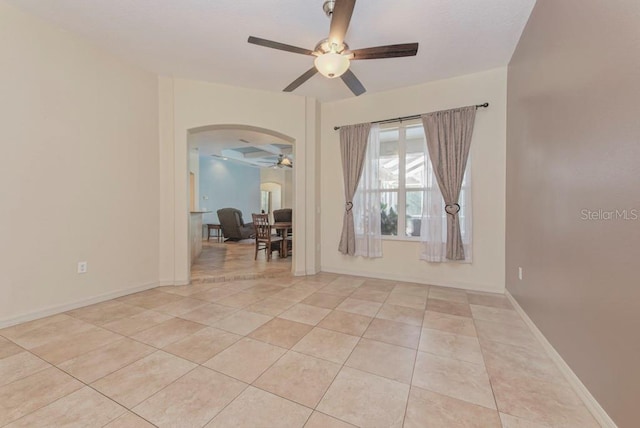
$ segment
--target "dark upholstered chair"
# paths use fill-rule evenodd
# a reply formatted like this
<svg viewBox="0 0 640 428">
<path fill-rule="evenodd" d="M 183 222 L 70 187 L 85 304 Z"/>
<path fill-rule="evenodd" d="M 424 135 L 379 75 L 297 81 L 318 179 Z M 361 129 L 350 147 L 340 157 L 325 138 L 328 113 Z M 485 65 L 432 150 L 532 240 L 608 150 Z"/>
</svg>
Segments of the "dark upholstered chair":
<svg viewBox="0 0 640 428">
<path fill-rule="evenodd" d="M 273 215 L 274 221 L 275 223 L 282 222 L 292 222 L 292 209 L 290 208 L 286 208 L 282 209 L 278 209 L 273 211 Z M 288 236 L 292 234 L 292 229 L 288 229 Z"/>
<path fill-rule="evenodd" d="M 223 234 L 226 239 L 235 241 L 245 239 L 253 238 L 255 235 L 255 231 L 253 223 L 249 223 L 245 224 L 242 217 L 242 213 L 240 210 L 233 208 L 225 208 L 217 210 L 217 213 Z"/>
</svg>

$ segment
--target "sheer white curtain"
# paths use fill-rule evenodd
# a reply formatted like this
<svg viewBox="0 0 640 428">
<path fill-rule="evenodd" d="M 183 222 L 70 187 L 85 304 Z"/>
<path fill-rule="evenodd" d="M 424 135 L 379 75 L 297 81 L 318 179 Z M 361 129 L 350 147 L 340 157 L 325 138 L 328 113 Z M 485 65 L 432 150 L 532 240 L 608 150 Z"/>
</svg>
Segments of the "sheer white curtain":
<svg viewBox="0 0 640 428">
<path fill-rule="evenodd" d="M 356 239 L 356 246 L 355 255 L 371 258 L 382 257 L 381 223 L 380 212 L 381 197 L 380 192 L 379 169 L 380 145 L 379 137 L 380 129 L 379 124 L 373 124 L 370 130 L 364 164 L 359 184 L 353 199 L 353 209 Z"/>
<path fill-rule="evenodd" d="M 425 169 L 424 169 L 426 188 L 423 200 L 423 210 L 421 226 L 421 242 L 420 259 L 430 262 L 453 262 L 446 258 L 447 232 L 447 220 L 444 208 L 445 203 L 437 182 L 425 144 Z M 458 263 L 472 263 L 472 209 L 471 186 L 471 159 L 469 156 L 459 200 L 460 209 L 459 216 L 465 259 L 454 261 Z"/>
</svg>

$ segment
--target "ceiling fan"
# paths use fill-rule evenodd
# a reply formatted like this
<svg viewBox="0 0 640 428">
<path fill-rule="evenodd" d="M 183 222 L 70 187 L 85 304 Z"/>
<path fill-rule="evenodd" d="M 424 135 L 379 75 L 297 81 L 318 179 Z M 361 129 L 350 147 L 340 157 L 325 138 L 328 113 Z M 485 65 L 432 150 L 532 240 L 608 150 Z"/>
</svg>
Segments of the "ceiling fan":
<svg viewBox="0 0 640 428">
<path fill-rule="evenodd" d="M 360 95 L 366 91 L 363 85 L 349 68 L 351 60 L 378 59 L 411 56 L 416 56 L 418 48 L 418 43 L 411 43 L 381 46 L 351 50 L 344 39 L 351 19 L 356 0 L 325 0 L 323 7 L 324 11 L 331 19 L 329 37 L 319 42 L 313 50 L 306 49 L 273 41 L 252 36 L 247 39 L 249 43 L 284 51 L 306 55 L 315 56 L 314 66 L 284 88 L 283 92 L 292 92 L 318 72 L 329 78 L 335 78 L 340 77 L 356 96 Z"/>
<path fill-rule="evenodd" d="M 287 167 L 289 168 L 293 168 L 293 162 L 289 157 L 282 154 L 279 154 L 276 162 L 273 166 L 273 168 L 283 168 Z"/>
</svg>

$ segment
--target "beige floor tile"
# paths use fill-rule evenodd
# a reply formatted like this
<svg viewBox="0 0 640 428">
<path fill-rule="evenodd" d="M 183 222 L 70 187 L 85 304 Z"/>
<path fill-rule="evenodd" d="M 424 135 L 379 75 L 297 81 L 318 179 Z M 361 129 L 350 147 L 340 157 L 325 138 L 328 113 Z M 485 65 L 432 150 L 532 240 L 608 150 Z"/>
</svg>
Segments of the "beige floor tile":
<svg viewBox="0 0 640 428">
<path fill-rule="evenodd" d="M 502 428 L 551 428 L 549 425 L 537 423 L 503 413 L 500 413 L 500 417 L 502 424 Z"/>
<path fill-rule="evenodd" d="M 336 331 L 355 336 L 361 336 L 365 331 L 372 320 L 372 317 L 371 317 L 334 310 L 317 325 L 320 327 Z"/>
<path fill-rule="evenodd" d="M 292 350 L 341 364 L 347 359 L 358 342 L 358 337 L 334 331 L 316 327 L 295 345 Z"/>
<path fill-rule="evenodd" d="M 30 350 L 49 343 L 66 339 L 69 335 L 97 328 L 93 325 L 66 315 L 59 315 L 61 316 L 49 317 L 43 320 L 38 320 L 22 325 L 15 326 L 2 330 L 2 335 L 16 343 L 17 345 Z"/>
<path fill-rule="evenodd" d="M 314 293 L 314 289 L 308 290 L 304 289 L 294 288 L 295 286 L 290 287 L 271 296 L 276 298 L 295 301 L 296 302 L 300 302 L 308 297 Z"/>
<path fill-rule="evenodd" d="M 427 298 L 413 295 L 397 293 L 391 293 L 388 297 L 385 302 L 387 304 L 408 307 L 423 310 L 425 310 Z"/>
<path fill-rule="evenodd" d="M 473 428 L 501 428 L 501 422 L 497 411 L 433 392 L 421 389 L 414 386 L 411 390 L 407 406 L 404 428 L 421 428 L 425 427 L 442 428 L 458 427 Z"/>
<path fill-rule="evenodd" d="M 179 318 L 172 318 L 146 330 L 140 332 L 131 337 L 134 339 L 157 348 L 162 348 L 172 343 L 182 339 L 206 327 L 205 325 Z"/>
<path fill-rule="evenodd" d="M 417 326 L 421 326 L 424 314 L 424 311 L 417 309 L 400 306 L 384 304 L 376 315 L 375 318 L 385 319 Z"/>
<path fill-rule="evenodd" d="M 369 288 L 364 288 L 366 287 L 362 286 L 356 290 L 349 296 L 352 298 L 380 303 L 382 303 L 386 300 L 389 295 L 389 291 L 382 291 Z"/>
<path fill-rule="evenodd" d="M 249 337 L 280 347 L 289 349 L 293 346 L 308 333 L 313 329 L 313 326 L 280 318 L 275 318 L 270 321 L 251 333 Z"/>
<path fill-rule="evenodd" d="M 344 367 L 340 372 L 319 404 L 317 410 L 357 426 L 394 428 L 402 426 L 404 413 L 409 391 L 409 386 L 398 382 L 350 368 Z"/>
<path fill-rule="evenodd" d="M 421 330 L 420 327 L 383 319 L 373 319 L 363 336 L 363 337 L 413 349 L 417 349 L 419 343 Z"/>
<path fill-rule="evenodd" d="M 91 426 L 100 427 L 116 419 L 127 411 L 126 409 L 89 387 L 84 387 L 28 415 L 9 425 L 11 427 L 32 427 L 36 426 L 51 427 L 87 427 Z"/>
<path fill-rule="evenodd" d="M 22 323 L 9 327 L 0 330 L 0 335 L 9 339 L 13 339 L 23 335 L 30 331 L 38 329 L 47 325 L 57 323 L 61 321 L 75 321 L 73 318 L 65 314 L 58 314 L 51 316 L 42 318 Z"/>
<path fill-rule="evenodd" d="M 24 351 L 24 349 L 5 338 L 0 336 L 0 359 L 6 358 Z"/>
<path fill-rule="evenodd" d="M 157 351 L 152 354 L 100 379 L 92 384 L 94 388 L 126 407 L 131 408 L 146 399 L 196 367 L 195 364 L 162 351 Z"/>
<path fill-rule="evenodd" d="M 176 342 L 171 343 L 163 348 L 166 351 L 180 357 L 199 364 L 203 363 L 235 343 L 243 337 L 241 336 L 211 327 L 207 327 Z"/>
<path fill-rule="evenodd" d="M 253 385 L 313 409 L 320 400 L 340 369 L 341 365 L 295 352 L 289 351 L 255 381 Z"/>
<path fill-rule="evenodd" d="M 172 318 L 170 315 L 164 314 L 149 310 L 146 310 L 139 314 L 108 323 L 102 326 L 102 327 L 126 336 L 130 336 L 144 330 L 148 329 Z"/>
<path fill-rule="evenodd" d="M 243 393 L 212 420 L 205 428 L 256 427 L 282 427 L 292 428 L 303 427 L 312 410 L 290 401 L 254 387 L 249 386 Z"/>
<path fill-rule="evenodd" d="M 354 428 L 354 425 L 344 422 L 332 417 L 316 411 L 314 411 L 303 428 Z"/>
<path fill-rule="evenodd" d="M 0 386 L 2 386 L 10 383 L 51 367 L 49 364 L 27 351 L 25 351 L 0 359 Z"/>
<path fill-rule="evenodd" d="M 508 324 L 479 320 L 475 320 L 476 329 L 481 343 L 489 341 L 524 347 L 534 352 L 538 352 L 541 348 L 541 346 L 526 324 L 522 321 L 515 321 Z"/>
<path fill-rule="evenodd" d="M 161 292 L 155 289 L 152 289 L 118 298 L 117 300 L 131 305 L 142 307 L 148 309 L 153 309 L 167 304 L 172 302 L 181 300 L 183 297 L 175 294 Z"/>
<path fill-rule="evenodd" d="M 302 303 L 322 308 L 329 309 L 334 309 L 347 297 L 326 293 L 318 292 L 311 295 L 302 301 Z"/>
<path fill-rule="evenodd" d="M 205 284 L 195 284 L 190 284 L 175 286 L 161 286 L 156 288 L 157 291 L 179 295 L 185 297 L 190 297 L 198 293 L 210 290 L 212 288 L 211 285 Z"/>
<path fill-rule="evenodd" d="M 240 309 L 263 300 L 266 296 L 265 297 L 251 293 L 247 292 L 239 292 L 239 293 L 228 296 L 216 301 L 217 304 L 233 307 Z"/>
<path fill-rule="evenodd" d="M 488 375 L 483 365 L 471 363 L 459 360 L 418 352 L 413 376 L 412 385 L 435 392 L 492 409 L 496 407 Z"/>
<path fill-rule="evenodd" d="M 508 309 L 512 309 L 513 307 L 506 296 L 497 294 L 482 293 L 468 292 L 468 300 L 470 304 L 487 306 L 492 307 Z"/>
<path fill-rule="evenodd" d="M 362 338 L 354 349 L 345 365 L 370 373 L 410 385 L 416 355 L 416 351 L 411 349 L 372 340 Z"/>
<path fill-rule="evenodd" d="M 203 367 L 198 367 L 137 406 L 133 410 L 138 414 L 154 424 L 163 427 L 201 427 L 206 424 L 226 406 L 230 403 L 248 386 L 237 380 Z"/>
<path fill-rule="evenodd" d="M 513 309 L 496 308 L 479 305 L 470 305 L 473 318 L 479 320 L 499 322 L 508 324 L 512 322 L 518 322 L 522 320 L 519 314 Z"/>
<path fill-rule="evenodd" d="M 113 300 L 107 301 L 66 312 L 66 314 L 75 318 L 98 325 L 101 325 L 144 312 L 144 309 L 139 307 L 130 305 Z"/>
<path fill-rule="evenodd" d="M 335 282 L 330 283 L 324 287 L 319 290 L 321 292 L 326 294 L 330 294 L 342 296 L 346 297 L 352 294 L 359 286 L 356 284 L 351 284 L 339 282 Z"/>
<path fill-rule="evenodd" d="M 373 317 L 378 311 L 382 305 L 381 303 L 351 298 L 352 297 L 347 297 L 341 304 L 337 306 L 336 310 L 367 316 Z"/>
<path fill-rule="evenodd" d="M 156 351 L 151 347 L 127 338 L 123 338 L 97 349 L 66 361 L 58 365 L 58 367 L 78 379 L 86 383 L 91 383 Z"/>
<path fill-rule="evenodd" d="M 251 383 L 256 379 L 268 368 L 280 358 L 286 351 L 285 349 L 245 337 L 203 364 L 205 366 L 247 383 Z"/>
<path fill-rule="evenodd" d="M 258 302 L 251 305 L 246 308 L 249 311 L 271 316 L 277 316 L 283 312 L 290 308 L 298 302 L 287 300 L 274 297 L 270 297 Z"/>
<path fill-rule="evenodd" d="M 419 347 L 420 351 L 442 356 L 479 364 L 484 364 L 484 360 L 478 339 L 474 337 L 454 334 L 432 329 L 422 329 Z"/>
<path fill-rule="evenodd" d="M 278 316 L 281 318 L 314 326 L 316 325 L 331 312 L 331 310 L 301 303 L 295 305 Z"/>
<path fill-rule="evenodd" d="M 411 295 L 419 297 L 427 297 L 431 286 L 421 284 L 401 283 L 396 283 L 391 293 L 395 293 Z"/>
<path fill-rule="evenodd" d="M 270 316 L 241 310 L 213 324 L 214 327 L 228 331 L 240 335 L 246 335 L 250 333 L 254 330 L 265 324 L 273 318 Z"/>
<path fill-rule="evenodd" d="M 567 384 L 563 385 L 547 382 L 507 371 L 497 375 L 493 375 L 491 379 L 498 408 L 501 412 L 531 421 L 556 427 L 576 427 L 587 428 L 600 426 L 586 408 L 578 396 Z"/>
<path fill-rule="evenodd" d="M 132 412 L 128 411 L 128 412 L 124 414 L 108 424 L 103 427 L 105 428 L 154 428 L 155 426 Z"/>
<path fill-rule="evenodd" d="M 53 364 L 58 364 L 118 340 L 124 337 L 108 330 L 96 327 L 92 327 L 91 329 L 74 334 L 62 335 L 57 339 L 46 344 L 31 349 L 32 352 L 41 358 Z"/>
<path fill-rule="evenodd" d="M 194 310 L 207 304 L 206 301 L 185 297 L 183 299 L 174 301 L 164 305 L 154 308 L 154 311 L 165 313 L 176 317 Z"/>
<path fill-rule="evenodd" d="M 395 288 L 396 282 L 387 280 L 370 279 L 366 279 L 364 283 L 358 288 L 360 289 L 378 291 L 389 293 Z"/>
<path fill-rule="evenodd" d="M 238 311 L 238 309 L 213 303 L 211 303 L 200 307 L 192 311 L 180 315 L 180 318 L 211 326 L 223 319 Z"/>
<path fill-rule="evenodd" d="M 424 315 L 423 327 L 471 337 L 478 337 L 473 319 L 467 317 L 463 317 L 427 310 Z"/>
<path fill-rule="evenodd" d="M 239 290 L 221 287 L 212 287 L 211 289 L 194 294 L 190 297 L 197 299 L 203 300 L 211 302 L 216 302 L 221 299 L 239 293 Z"/>
<path fill-rule="evenodd" d="M 489 376 L 498 375 L 505 371 L 539 379 L 545 381 L 564 384 L 566 380 L 555 364 L 541 347 L 537 352 L 528 348 L 503 344 L 498 342 L 484 341 L 482 345 L 485 362 Z"/>
<path fill-rule="evenodd" d="M 461 290 L 454 289 L 442 287 L 431 286 L 428 297 L 432 299 L 446 300 L 452 302 L 464 303 L 468 303 L 468 296 L 466 292 Z"/>
<path fill-rule="evenodd" d="M 51 367 L 31 375 L 0 387 L 0 426 L 4 426 L 5 424 L 18 419 L 71 393 L 81 388 L 84 385 L 57 368 Z"/>
<path fill-rule="evenodd" d="M 429 298 L 427 302 L 427 310 L 432 311 L 441 312 L 453 315 L 471 317 L 471 310 L 468 303 L 460 302 L 431 298 Z"/>
</svg>

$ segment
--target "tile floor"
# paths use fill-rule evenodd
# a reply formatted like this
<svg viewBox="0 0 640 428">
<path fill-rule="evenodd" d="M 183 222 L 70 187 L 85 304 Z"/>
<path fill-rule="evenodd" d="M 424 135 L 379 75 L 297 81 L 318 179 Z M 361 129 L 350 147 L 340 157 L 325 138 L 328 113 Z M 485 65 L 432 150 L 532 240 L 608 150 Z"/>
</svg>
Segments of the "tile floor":
<svg viewBox="0 0 640 428">
<path fill-rule="evenodd" d="M 0 330 L 0 426 L 19 427 L 47 426 L 144 427 L 403 427 L 594 427 L 598 425 L 505 297 L 436 287 L 329 274 L 297 278 L 285 276 L 158 288 Z"/>
<path fill-rule="evenodd" d="M 254 240 L 247 240 L 236 242 L 217 243 L 215 240 L 203 241 L 203 249 L 201 254 L 191 267 L 191 279 L 194 284 L 246 279 L 270 278 L 290 274 L 292 257 L 280 258 L 278 252 L 274 252 L 271 262 L 267 262 L 264 251 L 259 252 L 257 260 L 254 261 Z"/>
</svg>

